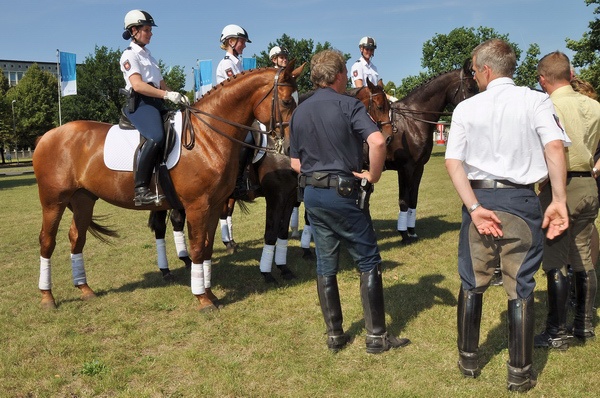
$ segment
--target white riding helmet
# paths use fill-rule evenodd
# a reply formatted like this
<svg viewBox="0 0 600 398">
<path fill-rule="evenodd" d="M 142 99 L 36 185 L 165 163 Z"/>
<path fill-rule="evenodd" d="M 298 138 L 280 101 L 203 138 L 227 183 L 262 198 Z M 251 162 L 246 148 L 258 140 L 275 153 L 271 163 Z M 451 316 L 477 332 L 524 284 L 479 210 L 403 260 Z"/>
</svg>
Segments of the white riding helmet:
<svg viewBox="0 0 600 398">
<path fill-rule="evenodd" d="M 272 59 L 282 54 L 287 56 L 289 54 L 287 50 L 278 46 L 274 46 L 270 51 L 269 54 L 269 58 Z"/>
<path fill-rule="evenodd" d="M 220 41 L 222 43 L 227 39 L 236 37 L 245 39 L 247 43 L 252 43 L 248 36 L 248 34 L 246 30 L 239 26 L 234 24 L 231 24 L 224 27 L 221 34 Z"/>
<path fill-rule="evenodd" d="M 157 26 L 154 21 L 154 20 L 150 14 L 144 11 L 140 10 L 130 10 L 126 15 L 124 19 L 124 29 L 128 30 L 132 27 L 137 26 Z"/>
<path fill-rule="evenodd" d="M 377 47 L 375 39 L 371 37 L 365 36 L 359 42 L 359 48 L 361 48 L 376 49 Z"/>
</svg>

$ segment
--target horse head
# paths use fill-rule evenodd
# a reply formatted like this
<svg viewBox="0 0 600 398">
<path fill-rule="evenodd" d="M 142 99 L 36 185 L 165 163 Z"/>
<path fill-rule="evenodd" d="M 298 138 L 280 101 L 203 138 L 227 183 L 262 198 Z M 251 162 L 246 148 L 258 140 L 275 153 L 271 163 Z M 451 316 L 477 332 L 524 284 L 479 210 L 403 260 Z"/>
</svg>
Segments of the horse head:
<svg viewBox="0 0 600 398">
<path fill-rule="evenodd" d="M 477 84 L 472 74 L 472 70 L 471 59 L 466 59 L 462 67 L 458 72 L 459 80 L 454 84 L 449 86 L 450 90 L 447 92 L 452 95 L 448 100 L 449 103 L 455 106 L 462 101 L 473 96 L 479 92 Z"/>
</svg>

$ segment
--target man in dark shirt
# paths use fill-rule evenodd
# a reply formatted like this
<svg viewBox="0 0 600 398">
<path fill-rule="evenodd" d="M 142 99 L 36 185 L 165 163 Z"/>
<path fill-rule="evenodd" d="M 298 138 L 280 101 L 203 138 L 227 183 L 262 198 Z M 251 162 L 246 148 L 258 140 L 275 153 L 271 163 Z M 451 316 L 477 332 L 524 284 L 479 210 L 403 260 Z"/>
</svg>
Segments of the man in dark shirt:
<svg viewBox="0 0 600 398">
<path fill-rule="evenodd" d="M 317 284 L 319 300 L 327 329 L 329 349 L 335 352 L 345 347 L 351 339 L 342 328 L 343 319 L 336 276 L 339 269 L 339 254 L 341 241 L 345 242 L 361 273 L 360 288 L 367 334 L 366 347 L 368 353 L 379 353 L 409 344 L 410 340 L 389 335 L 386 330 L 380 255 L 375 234 L 367 204 L 369 187 L 380 179 L 385 157 L 385 139 L 368 115 L 364 106 L 356 98 L 344 95 L 347 83 L 346 61 L 338 50 L 325 50 L 315 55 L 311 61 L 311 80 L 317 88 L 316 92 L 296 109 L 290 122 L 291 136 L 290 158 L 292 168 L 300 174 L 299 185 L 304 191 L 305 208 L 314 234 L 317 259 Z M 363 158 L 363 140 L 369 144 L 370 171 L 362 171 Z"/>
</svg>

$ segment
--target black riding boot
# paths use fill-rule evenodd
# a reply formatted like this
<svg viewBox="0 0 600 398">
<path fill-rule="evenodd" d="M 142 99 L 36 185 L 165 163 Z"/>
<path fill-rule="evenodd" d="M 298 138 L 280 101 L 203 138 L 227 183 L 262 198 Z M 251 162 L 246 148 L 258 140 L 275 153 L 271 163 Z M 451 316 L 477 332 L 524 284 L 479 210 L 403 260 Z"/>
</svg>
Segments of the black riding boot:
<svg viewBox="0 0 600 398">
<path fill-rule="evenodd" d="M 574 275 L 576 290 L 576 301 L 575 314 L 573 324 L 573 335 L 578 338 L 584 340 L 595 337 L 593 323 L 595 298 L 597 289 L 597 278 L 595 270 L 587 271 L 575 272 Z"/>
<path fill-rule="evenodd" d="M 569 348 L 566 330 L 567 306 L 568 293 L 569 291 L 567 277 L 563 275 L 560 269 L 555 269 L 547 272 L 547 293 L 548 311 L 545 331 L 534 337 L 534 347 L 551 348 L 559 350 L 566 350 Z"/>
<path fill-rule="evenodd" d="M 457 322 L 458 332 L 458 337 L 457 341 L 459 356 L 458 367 L 464 376 L 475 378 L 481 373 L 478 364 L 478 347 L 482 309 L 483 293 L 477 293 L 470 291 L 466 291 L 461 287 L 458 297 Z"/>
<path fill-rule="evenodd" d="M 381 272 L 381 266 L 379 265 L 370 271 L 361 273 L 360 280 L 360 290 L 366 329 L 367 334 L 366 339 L 366 349 L 367 353 L 381 353 L 392 348 L 396 348 L 405 346 L 409 344 L 411 340 L 404 338 L 399 338 L 386 332 L 386 327 L 382 277 Z"/>
<path fill-rule="evenodd" d="M 239 160 L 239 164 L 238 173 L 236 179 L 236 185 L 233 192 L 231 196 L 235 199 L 242 200 L 249 199 L 248 194 L 249 187 L 248 176 L 246 172 L 246 167 L 250 164 L 252 155 L 253 153 L 253 149 L 245 146 L 242 146 L 240 150 Z M 254 139 L 252 133 L 248 132 L 244 142 L 248 144 L 254 144 Z"/>
<path fill-rule="evenodd" d="M 344 348 L 352 338 L 344 333 L 342 325 L 343 319 L 338 287 L 336 275 L 331 276 L 317 276 L 317 287 L 319 300 L 327 331 L 328 338 L 327 343 L 328 347 L 331 351 L 336 352 Z"/>
<path fill-rule="evenodd" d="M 507 388 L 511 391 L 524 392 L 532 388 L 537 384 L 532 369 L 533 354 L 534 300 L 533 293 L 526 299 L 516 299 L 508 301 L 509 351 L 509 360 L 507 364 L 508 371 L 507 382 Z"/>
<path fill-rule="evenodd" d="M 154 140 L 147 140 L 143 145 L 140 151 L 136 169 L 134 174 L 135 192 L 134 202 L 136 206 L 150 205 L 153 204 L 159 205 L 164 196 L 155 194 L 149 190 L 149 186 L 153 171 L 160 148 Z"/>
</svg>

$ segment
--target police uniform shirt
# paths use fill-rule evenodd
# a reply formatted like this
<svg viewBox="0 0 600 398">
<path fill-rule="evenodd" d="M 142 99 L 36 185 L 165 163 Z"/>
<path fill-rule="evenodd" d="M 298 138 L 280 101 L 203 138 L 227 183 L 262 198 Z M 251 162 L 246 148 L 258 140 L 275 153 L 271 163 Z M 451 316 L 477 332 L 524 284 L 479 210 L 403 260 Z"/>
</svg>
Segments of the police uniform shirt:
<svg viewBox="0 0 600 398">
<path fill-rule="evenodd" d="M 130 76 L 136 73 L 141 75 L 142 80 L 147 83 L 152 83 L 156 88 L 160 87 L 160 83 L 163 78 L 158 63 L 147 48 L 140 46 L 132 41 L 130 45 L 122 54 L 120 61 L 120 67 L 126 83 L 126 89 L 132 88 L 129 79 Z"/>
<path fill-rule="evenodd" d="M 351 71 L 351 78 L 353 87 L 356 87 L 355 82 L 356 80 L 361 79 L 363 83 L 363 87 L 367 85 L 366 79 L 369 79 L 373 84 L 377 85 L 380 79 L 378 73 L 377 68 L 372 62 L 368 63 L 362 56 L 360 59 L 355 62 L 352 66 Z"/>
<path fill-rule="evenodd" d="M 491 179 L 496 180 L 507 180 L 519 184 L 529 184 L 541 182 L 547 177 L 548 172 L 544 156 L 544 146 L 551 141 L 562 140 L 566 146 L 570 145 L 570 140 L 560 126 L 550 97 L 546 94 L 524 87 L 517 87 L 511 78 L 496 78 L 488 84 L 486 90 L 460 103 L 454 110 L 446 150 L 446 159 L 456 159 L 462 161 L 469 180 Z"/>
<path fill-rule="evenodd" d="M 219 83 L 243 71 L 243 65 L 240 59 L 236 57 L 231 54 L 227 53 L 226 55 L 219 63 L 216 70 L 216 83 Z"/>
<path fill-rule="evenodd" d="M 363 104 L 354 97 L 340 94 L 330 88 L 320 88 L 311 97 L 302 102 L 294 112 L 290 122 L 290 157 L 299 159 L 301 164 L 301 173 L 310 174 L 316 171 L 328 172 L 350 176 L 352 172 L 362 170 L 363 162 L 363 141 L 366 141 L 369 135 L 379 130 L 367 113 Z"/>
<path fill-rule="evenodd" d="M 573 144 L 567 149 L 567 171 L 591 171 L 594 163 L 593 155 L 598 145 L 600 138 L 600 103 L 582 94 L 575 91 L 569 84 L 554 90 L 550 96 L 562 125 L 571 140 Z"/>
</svg>

